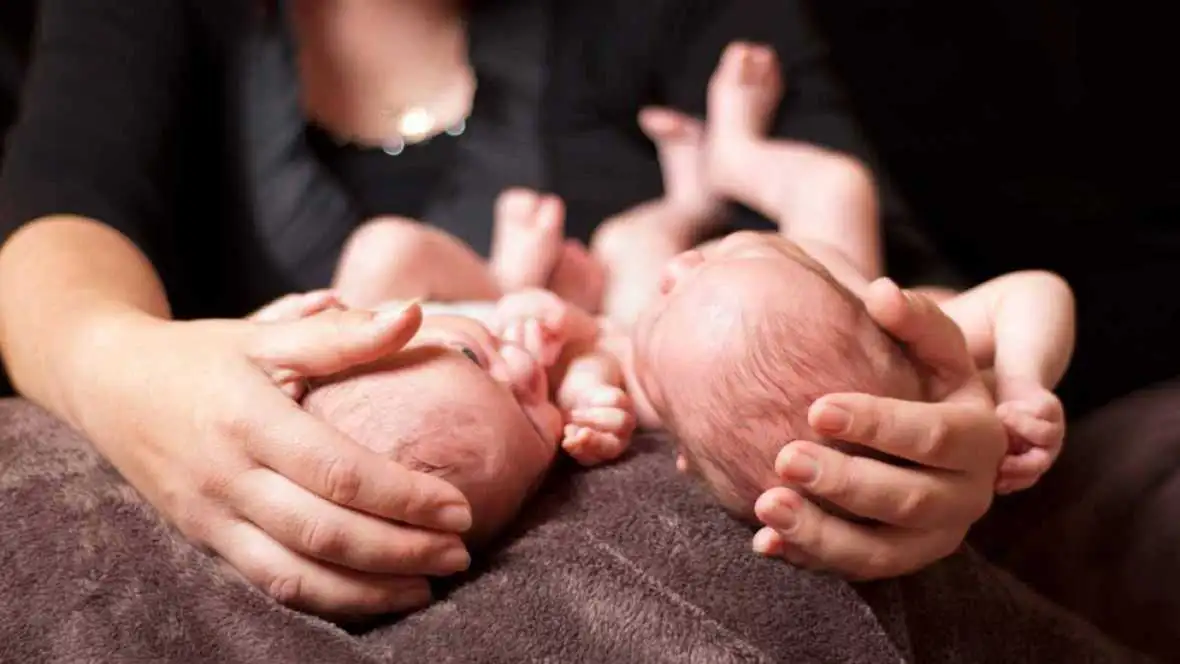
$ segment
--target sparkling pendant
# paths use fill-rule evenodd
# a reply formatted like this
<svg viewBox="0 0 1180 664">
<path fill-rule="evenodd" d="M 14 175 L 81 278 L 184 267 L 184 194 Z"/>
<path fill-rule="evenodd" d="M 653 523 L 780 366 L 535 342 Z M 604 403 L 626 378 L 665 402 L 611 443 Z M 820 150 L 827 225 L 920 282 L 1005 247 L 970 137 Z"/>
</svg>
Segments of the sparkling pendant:
<svg viewBox="0 0 1180 664">
<path fill-rule="evenodd" d="M 467 124 L 465 119 L 461 119 L 460 121 L 446 129 L 445 133 L 450 136 L 454 137 L 462 135 L 466 131 Z"/>
<path fill-rule="evenodd" d="M 420 142 L 434 132 L 436 123 L 433 114 L 421 107 L 415 107 L 407 110 L 398 117 L 396 125 L 396 131 L 403 139 L 405 143 L 414 144 Z"/>
<path fill-rule="evenodd" d="M 403 152 L 406 146 L 406 142 L 399 136 L 395 136 L 382 148 L 385 153 L 390 156 L 398 156 Z"/>
</svg>

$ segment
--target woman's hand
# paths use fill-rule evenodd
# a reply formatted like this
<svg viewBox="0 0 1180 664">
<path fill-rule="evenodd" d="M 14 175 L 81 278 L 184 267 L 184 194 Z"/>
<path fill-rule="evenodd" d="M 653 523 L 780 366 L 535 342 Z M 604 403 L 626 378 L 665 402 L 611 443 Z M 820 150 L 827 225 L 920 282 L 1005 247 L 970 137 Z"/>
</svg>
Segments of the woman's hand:
<svg viewBox="0 0 1180 664">
<path fill-rule="evenodd" d="M 759 519 L 767 526 L 754 537 L 754 550 L 809 567 L 829 569 L 857 579 L 892 577 L 915 571 L 956 551 L 971 526 L 990 508 L 998 466 L 1008 444 L 1003 427 L 996 416 L 993 400 L 978 374 L 959 328 L 928 298 L 899 290 L 891 281 L 881 279 L 870 286 L 865 302 L 874 320 L 908 347 L 914 361 L 924 373 L 929 403 L 909 402 L 861 394 L 828 394 L 815 402 L 808 413 L 811 427 L 824 437 L 858 443 L 915 463 L 913 467 L 900 467 L 866 457 L 852 456 L 812 442 L 795 441 L 782 448 L 775 469 L 786 485 L 763 493 L 755 507 Z M 875 525 L 859 524 L 825 513 L 790 486 L 822 498 L 854 514 L 880 522 Z"/>
<path fill-rule="evenodd" d="M 458 534 L 470 526 L 470 508 L 460 492 L 442 479 L 411 471 L 353 441 L 307 413 L 282 390 L 307 378 L 330 375 L 395 352 L 411 338 L 422 320 L 419 307 L 381 314 L 337 308 L 329 297 L 313 296 L 310 302 L 291 302 L 259 312 L 260 321 L 209 320 L 192 322 L 124 321 L 97 334 L 85 355 L 89 368 L 78 369 L 89 398 L 80 422 L 103 453 L 138 490 L 188 537 L 218 554 L 249 581 L 285 604 L 327 615 L 373 614 L 409 609 L 429 603 L 431 593 L 425 577 L 464 570 L 470 560 Z M 285 320 L 307 314 L 306 303 L 317 313 L 301 320 Z M 297 313 L 284 312 L 284 306 L 294 304 Z"/>
</svg>

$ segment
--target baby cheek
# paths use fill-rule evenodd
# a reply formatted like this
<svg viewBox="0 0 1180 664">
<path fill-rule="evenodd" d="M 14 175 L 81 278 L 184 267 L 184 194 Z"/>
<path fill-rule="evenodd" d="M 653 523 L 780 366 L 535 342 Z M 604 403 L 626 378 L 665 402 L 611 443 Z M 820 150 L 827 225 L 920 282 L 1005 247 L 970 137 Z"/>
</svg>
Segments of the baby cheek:
<svg viewBox="0 0 1180 664">
<path fill-rule="evenodd" d="M 526 408 L 530 418 L 544 437 L 547 449 L 551 448 L 555 449 L 556 444 L 562 438 L 564 423 L 563 416 L 557 407 L 546 399 Z"/>
</svg>

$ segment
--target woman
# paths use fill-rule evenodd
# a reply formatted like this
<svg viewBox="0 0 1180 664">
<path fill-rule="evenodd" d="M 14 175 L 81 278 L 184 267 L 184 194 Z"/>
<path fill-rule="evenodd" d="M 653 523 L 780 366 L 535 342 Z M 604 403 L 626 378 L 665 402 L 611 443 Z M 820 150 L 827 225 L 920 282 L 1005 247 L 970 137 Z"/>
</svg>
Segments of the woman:
<svg viewBox="0 0 1180 664">
<path fill-rule="evenodd" d="M 408 321 L 353 312 L 339 319 L 267 325 L 232 319 L 276 296 L 323 285 L 344 237 L 363 216 L 392 212 L 425 217 L 460 233 L 478 248 L 495 193 L 513 183 L 553 190 L 566 198 L 572 231 L 585 236 L 593 222 L 659 192 L 658 168 L 633 119 L 640 107 L 658 102 L 691 110 L 703 107 L 705 83 L 724 45 L 737 38 L 781 43 L 788 64 L 813 65 L 823 54 L 803 31 L 797 9 L 771 0 L 739 4 L 717 1 L 646 3 L 499 2 L 477 5 L 467 15 L 471 52 L 464 58 L 461 4 L 445 2 L 296 3 L 291 6 L 305 108 L 316 127 L 310 144 L 360 212 L 349 219 L 332 203 L 296 205 L 323 213 L 320 221 L 254 214 L 252 188 L 275 174 L 241 155 L 250 128 L 234 122 L 245 95 L 254 12 L 238 0 L 112 0 L 85 4 L 44 0 L 37 56 L 0 188 L 5 244 L 0 253 L 0 347 L 16 388 L 86 433 L 127 479 L 189 536 L 220 554 L 254 583 L 291 604 L 322 612 L 385 612 L 427 602 L 425 580 L 469 517 L 452 489 L 381 461 L 302 414 L 277 385 L 292 369 L 323 376 L 398 347 Z M 951 468 L 916 471 L 876 509 L 907 528 L 888 526 L 847 539 L 845 523 L 831 516 L 809 521 L 800 541 L 816 563 L 863 577 L 910 571 L 951 552 L 991 500 L 991 468 L 969 449 L 1004 446 L 987 396 L 977 392 L 958 333 L 925 334 L 911 324 L 908 332 L 945 384 L 944 403 L 907 405 L 850 394 L 827 401 L 853 419 L 846 436 L 885 449 L 932 446 L 956 459 Z M 859 145 L 840 115 L 841 96 L 809 65 L 793 75 L 793 90 L 815 110 L 779 132 L 847 151 Z M 455 178 L 456 192 L 441 192 L 437 209 L 399 186 L 398 211 L 379 201 L 405 155 L 423 162 L 406 167 Z M 907 522 L 907 495 L 934 501 L 931 521 Z M 846 482 L 849 496 L 875 493 L 875 477 Z M 448 164 L 446 130 L 462 135 Z M 385 118 L 401 118 L 401 135 L 387 135 Z M 458 224 L 471 210 L 483 210 L 484 223 Z M 382 146 L 398 156 L 376 156 L 368 147 Z M 278 140 L 276 151 L 307 147 Z M 340 138 L 361 146 L 335 151 Z M 845 465 L 824 471 L 839 478 Z"/>
</svg>

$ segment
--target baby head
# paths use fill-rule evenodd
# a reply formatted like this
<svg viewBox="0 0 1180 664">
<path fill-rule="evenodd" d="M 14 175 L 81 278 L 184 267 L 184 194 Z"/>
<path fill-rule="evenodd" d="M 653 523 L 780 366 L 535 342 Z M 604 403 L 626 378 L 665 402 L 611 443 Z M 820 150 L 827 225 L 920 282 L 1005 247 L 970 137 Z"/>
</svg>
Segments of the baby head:
<svg viewBox="0 0 1180 664">
<path fill-rule="evenodd" d="M 543 478 L 556 453 L 562 417 L 549 400 L 545 372 L 525 351 L 500 343 L 481 322 L 460 315 L 425 316 L 420 329 L 403 351 L 315 386 L 303 401 L 306 408 L 361 444 L 388 455 L 409 468 L 438 475 L 462 491 L 472 506 L 473 526 L 464 538 L 471 544 L 482 543 L 504 528 Z"/>
<path fill-rule="evenodd" d="M 634 333 L 635 369 L 643 388 L 664 425 L 674 434 L 691 472 L 699 476 L 724 507 L 740 519 L 754 520 L 754 502 L 763 491 L 779 484 L 773 462 L 783 445 L 797 438 L 817 440 L 806 419 L 809 406 L 822 395 L 835 392 L 861 392 L 916 400 L 920 392 L 917 374 L 901 347 L 872 321 L 860 300 L 796 245 L 774 234 L 736 233 L 715 244 L 679 255 L 666 267 L 657 299 L 637 324 Z"/>
</svg>

